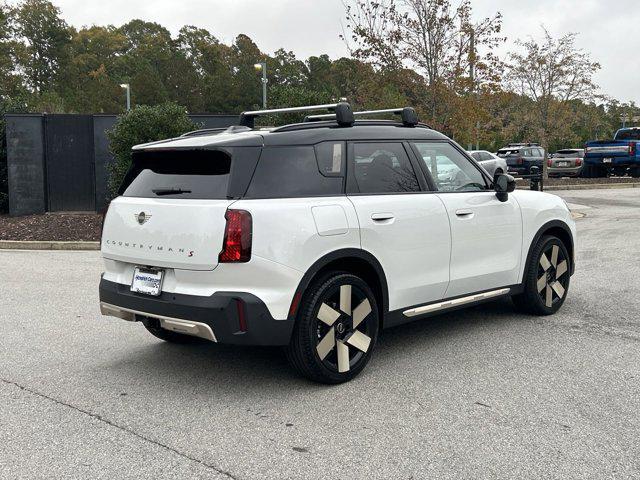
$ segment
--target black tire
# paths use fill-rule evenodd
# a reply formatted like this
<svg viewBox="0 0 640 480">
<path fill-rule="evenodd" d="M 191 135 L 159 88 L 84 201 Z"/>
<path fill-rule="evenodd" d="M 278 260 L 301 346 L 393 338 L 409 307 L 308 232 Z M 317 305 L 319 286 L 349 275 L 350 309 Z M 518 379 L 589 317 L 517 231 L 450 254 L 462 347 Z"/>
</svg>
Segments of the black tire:
<svg viewBox="0 0 640 480">
<path fill-rule="evenodd" d="M 179 333 L 164 329 L 156 325 L 157 322 L 150 321 L 146 319 L 142 319 L 143 323 L 147 331 L 156 337 L 169 343 L 182 344 L 194 344 L 201 343 L 205 341 L 197 337 Z"/>
<path fill-rule="evenodd" d="M 634 178 L 639 178 L 640 176 L 640 167 L 633 167 L 635 168 L 630 168 L 629 171 L 630 176 Z"/>
<path fill-rule="evenodd" d="M 299 373 L 312 381 L 329 384 L 336 384 L 349 381 L 361 372 L 371 358 L 377 340 L 379 325 L 378 304 L 371 288 L 360 278 L 351 274 L 339 272 L 333 272 L 313 283 L 305 293 L 299 309 L 290 343 L 286 351 L 288 360 Z M 345 298 L 350 298 L 351 312 L 345 303 L 343 311 L 341 303 Z M 360 319 L 354 328 L 354 319 Z"/>
<path fill-rule="evenodd" d="M 525 280 L 524 291 L 520 294 L 512 296 L 513 303 L 521 310 L 536 315 L 551 315 L 558 311 L 564 302 L 568 293 L 570 281 L 571 259 L 565 246 L 559 238 L 547 234 L 541 238 L 533 249 L 525 273 Z"/>
</svg>

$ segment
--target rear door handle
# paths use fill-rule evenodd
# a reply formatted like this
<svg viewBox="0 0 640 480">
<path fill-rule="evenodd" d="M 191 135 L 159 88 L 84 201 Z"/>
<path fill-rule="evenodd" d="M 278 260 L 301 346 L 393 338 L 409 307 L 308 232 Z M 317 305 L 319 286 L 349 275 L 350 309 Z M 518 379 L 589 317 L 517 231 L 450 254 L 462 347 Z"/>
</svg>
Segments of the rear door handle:
<svg viewBox="0 0 640 480">
<path fill-rule="evenodd" d="M 457 216 L 461 218 L 471 218 L 475 215 L 474 214 L 473 210 L 467 209 L 459 209 L 455 211 L 456 215 Z"/>
<path fill-rule="evenodd" d="M 393 214 L 391 213 L 374 213 L 371 215 L 371 219 L 376 222 L 381 222 L 393 220 L 395 218 Z"/>
</svg>

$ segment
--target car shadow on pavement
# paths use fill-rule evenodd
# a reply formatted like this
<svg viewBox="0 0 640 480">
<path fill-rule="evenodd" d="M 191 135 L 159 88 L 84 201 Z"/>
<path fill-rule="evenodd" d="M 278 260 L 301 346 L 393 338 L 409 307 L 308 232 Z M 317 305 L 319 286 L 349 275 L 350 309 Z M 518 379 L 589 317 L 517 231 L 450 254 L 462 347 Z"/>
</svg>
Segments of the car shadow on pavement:
<svg viewBox="0 0 640 480">
<path fill-rule="evenodd" d="M 215 344 L 206 341 L 189 345 L 168 344 L 154 339 L 140 347 L 125 358 L 111 364 L 118 374 L 130 377 L 142 376 L 146 381 L 183 388 L 224 389 L 229 394 L 245 395 L 277 384 L 285 396 L 291 390 L 311 390 L 327 387 L 313 383 L 301 378 L 288 364 L 282 347 L 256 347 Z M 379 337 L 374 357 L 379 356 L 394 362 L 411 355 L 417 350 L 431 349 L 435 355 L 444 344 L 459 336 L 473 335 L 490 326 L 499 326 L 520 321 L 525 317 L 516 313 L 508 300 L 499 300 L 490 303 L 433 317 L 384 330 Z M 362 373 L 369 376 L 371 366 Z"/>
</svg>

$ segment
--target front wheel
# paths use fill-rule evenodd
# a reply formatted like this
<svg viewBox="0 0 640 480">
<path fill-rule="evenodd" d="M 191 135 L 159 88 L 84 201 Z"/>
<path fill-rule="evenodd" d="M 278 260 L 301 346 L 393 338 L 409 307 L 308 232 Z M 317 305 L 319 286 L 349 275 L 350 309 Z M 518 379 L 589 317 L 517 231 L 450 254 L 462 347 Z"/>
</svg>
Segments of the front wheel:
<svg viewBox="0 0 640 480">
<path fill-rule="evenodd" d="M 512 297 L 515 305 L 520 309 L 536 315 L 549 315 L 555 313 L 564 303 L 568 291 L 570 280 L 570 257 L 565 246 L 559 238 L 547 234 L 541 238 L 535 246 L 526 269 L 524 291 Z"/>
<path fill-rule="evenodd" d="M 299 311 L 291 341 L 287 349 L 287 357 L 294 368 L 304 376 L 316 382 L 334 384 L 345 382 L 355 377 L 366 365 L 370 359 L 377 340 L 379 321 L 378 309 L 376 299 L 370 287 L 359 277 L 346 273 L 333 273 L 315 282 L 305 294 Z"/>
</svg>

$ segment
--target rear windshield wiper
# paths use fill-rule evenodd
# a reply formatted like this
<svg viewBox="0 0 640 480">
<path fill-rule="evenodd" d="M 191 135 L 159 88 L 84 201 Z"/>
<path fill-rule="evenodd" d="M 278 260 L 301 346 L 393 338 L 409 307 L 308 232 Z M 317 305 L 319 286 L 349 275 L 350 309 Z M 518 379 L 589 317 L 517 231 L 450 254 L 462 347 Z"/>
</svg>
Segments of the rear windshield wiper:
<svg viewBox="0 0 640 480">
<path fill-rule="evenodd" d="M 156 189 L 152 190 L 153 193 L 159 196 L 167 195 L 180 194 L 192 193 L 191 190 L 175 189 L 168 188 L 166 189 Z"/>
</svg>

